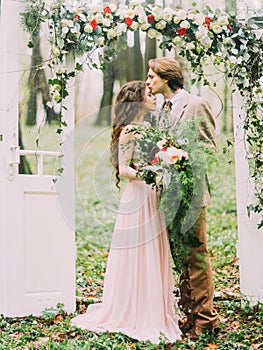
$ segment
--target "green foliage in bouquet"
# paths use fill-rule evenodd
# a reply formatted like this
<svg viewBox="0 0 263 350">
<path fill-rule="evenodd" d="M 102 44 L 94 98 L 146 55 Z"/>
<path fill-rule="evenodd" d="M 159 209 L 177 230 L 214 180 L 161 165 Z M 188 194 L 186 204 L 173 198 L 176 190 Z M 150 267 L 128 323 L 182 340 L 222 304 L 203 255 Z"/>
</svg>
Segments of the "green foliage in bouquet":
<svg viewBox="0 0 263 350">
<path fill-rule="evenodd" d="M 198 139 L 196 127 L 196 121 L 189 121 L 177 129 L 172 131 L 167 128 L 161 129 L 153 126 L 142 128 L 135 127 L 130 130 L 141 135 L 136 141 L 138 149 L 138 158 L 136 161 L 138 174 L 143 178 L 146 183 L 156 188 L 160 193 L 159 207 L 164 212 L 169 236 L 171 251 L 175 265 L 175 271 L 182 272 L 187 266 L 189 251 L 192 247 L 197 247 L 201 244 L 195 234 L 196 223 L 202 207 L 205 187 L 207 156 L 208 154 L 206 145 Z"/>
</svg>

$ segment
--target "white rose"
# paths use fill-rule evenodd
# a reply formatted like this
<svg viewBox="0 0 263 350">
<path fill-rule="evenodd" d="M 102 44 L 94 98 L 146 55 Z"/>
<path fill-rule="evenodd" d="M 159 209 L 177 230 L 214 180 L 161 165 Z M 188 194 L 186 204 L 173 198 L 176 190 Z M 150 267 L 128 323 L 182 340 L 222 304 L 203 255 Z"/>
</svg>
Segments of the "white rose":
<svg viewBox="0 0 263 350">
<path fill-rule="evenodd" d="M 122 19 L 126 17 L 127 17 L 128 7 L 125 5 L 120 5 L 117 11 L 116 10 L 116 15 L 120 16 L 121 20 Z"/>
<path fill-rule="evenodd" d="M 212 44 L 212 40 L 207 36 L 205 36 L 201 39 L 200 43 L 206 48 L 210 48 Z"/>
<path fill-rule="evenodd" d="M 208 28 L 202 25 L 198 27 L 198 31 L 204 35 L 207 35 L 208 33 Z"/>
<path fill-rule="evenodd" d="M 62 32 L 63 34 L 67 34 L 69 30 L 69 28 L 65 26 L 63 27 L 62 28 Z"/>
<path fill-rule="evenodd" d="M 148 33 L 148 37 L 151 39 L 157 38 L 160 34 L 158 31 L 152 28 L 146 33 Z"/>
<path fill-rule="evenodd" d="M 135 7 L 134 11 L 135 15 L 141 16 L 146 14 L 145 13 L 145 12 L 143 7 L 142 6 L 139 6 Z"/>
<path fill-rule="evenodd" d="M 99 37 L 98 40 L 98 44 L 99 46 L 103 46 L 105 41 L 105 38 L 103 37 Z"/>
<path fill-rule="evenodd" d="M 128 17 L 133 19 L 135 15 L 135 12 L 133 10 L 129 9 L 126 13 L 125 17 Z"/>
<path fill-rule="evenodd" d="M 87 33 L 92 33 L 93 31 L 93 29 L 91 25 L 90 24 L 86 24 L 84 28 L 84 31 Z"/>
<path fill-rule="evenodd" d="M 137 31 L 139 27 L 139 23 L 135 22 L 134 21 L 130 27 L 132 30 Z"/>
<path fill-rule="evenodd" d="M 218 24 L 221 26 L 227 25 L 229 23 L 228 18 L 226 15 L 222 15 L 224 16 L 220 16 L 217 20 Z"/>
<path fill-rule="evenodd" d="M 195 14 L 193 20 L 194 23 L 198 25 L 202 25 L 205 21 L 205 18 L 203 14 L 197 13 L 199 14 Z"/>
<path fill-rule="evenodd" d="M 107 35 L 108 39 L 111 39 L 116 37 L 116 34 L 114 29 L 111 28 L 107 31 Z"/>
<path fill-rule="evenodd" d="M 73 27 L 74 26 L 74 22 L 72 20 L 68 20 L 68 24 L 67 22 L 68 27 Z"/>
<path fill-rule="evenodd" d="M 86 16 L 84 14 L 80 13 L 79 15 L 80 21 L 81 19 L 84 23 L 86 20 Z"/>
<path fill-rule="evenodd" d="M 183 40 L 182 37 L 178 36 L 175 36 L 172 41 L 175 45 L 177 45 L 181 44 Z"/>
<path fill-rule="evenodd" d="M 187 21 L 185 20 L 181 22 L 180 25 L 181 28 L 189 28 L 190 27 L 190 23 Z"/>
<path fill-rule="evenodd" d="M 195 36 L 197 40 L 201 40 L 204 36 L 201 32 L 197 31 L 195 34 Z"/>
<path fill-rule="evenodd" d="M 141 24 L 141 30 L 146 31 L 147 30 L 152 26 L 148 23 L 143 23 L 145 24 Z"/>
<path fill-rule="evenodd" d="M 148 22 L 147 20 L 147 16 L 145 15 L 141 16 L 138 16 L 138 21 L 140 24 L 144 24 Z"/>
<path fill-rule="evenodd" d="M 174 16 L 173 21 L 175 24 L 178 24 L 181 20 L 182 19 L 177 16 Z"/>
<path fill-rule="evenodd" d="M 123 29 L 121 27 L 117 27 L 115 31 L 115 35 L 116 34 L 115 36 L 120 36 L 124 33 Z"/>
<path fill-rule="evenodd" d="M 212 23 L 211 28 L 214 32 L 216 34 L 218 34 L 222 32 L 222 28 L 217 22 L 213 22 L 215 23 Z"/>
<path fill-rule="evenodd" d="M 237 61 L 235 56 L 230 56 L 229 59 L 230 62 L 234 64 L 237 62 L 235 61 Z"/>
<path fill-rule="evenodd" d="M 194 50 L 195 48 L 195 47 L 194 43 L 187 43 L 186 48 L 186 50 Z"/>
<path fill-rule="evenodd" d="M 67 27 L 68 26 L 68 22 L 70 22 L 66 19 L 62 19 L 61 22 L 60 21 L 62 27 Z"/>
<path fill-rule="evenodd" d="M 101 5 L 95 5 L 90 8 L 91 12 L 96 13 L 103 12 L 103 6 Z"/>
<path fill-rule="evenodd" d="M 125 23 L 118 23 L 116 29 L 117 32 L 122 33 L 126 32 L 127 31 L 127 27 Z"/>
<path fill-rule="evenodd" d="M 161 7 L 157 6 L 155 6 L 152 11 L 152 13 L 154 16 L 156 21 L 159 21 L 162 17 L 162 11 L 163 11 Z"/>
<path fill-rule="evenodd" d="M 137 7 L 142 7 L 140 6 L 142 1 L 143 0 L 130 0 L 129 2 L 130 6 Z"/>
<path fill-rule="evenodd" d="M 160 20 L 156 25 L 156 29 L 161 30 L 165 28 L 166 26 L 166 22 L 162 20 Z"/>
<path fill-rule="evenodd" d="M 196 14 L 197 13 L 195 13 L 191 11 L 189 11 L 187 17 L 189 19 L 194 19 L 194 18 Z"/>
<path fill-rule="evenodd" d="M 169 8 L 165 8 L 163 12 L 162 18 L 167 22 L 171 22 L 173 17 L 173 13 L 171 9 Z"/>
<path fill-rule="evenodd" d="M 94 18 L 95 19 L 97 23 L 102 23 L 103 21 L 103 17 L 102 13 L 97 13 Z"/>
<path fill-rule="evenodd" d="M 74 8 L 73 13 L 77 15 L 79 15 L 81 12 L 80 8 Z"/>
<path fill-rule="evenodd" d="M 111 20 L 108 18 L 104 18 L 102 22 L 102 25 L 105 27 L 111 27 Z"/>
<path fill-rule="evenodd" d="M 231 38 L 225 38 L 223 41 L 224 44 L 226 45 L 230 45 L 232 42 Z"/>
<path fill-rule="evenodd" d="M 187 16 L 187 14 L 185 10 L 180 10 L 177 12 L 177 16 L 182 20 L 185 20 Z"/>
</svg>

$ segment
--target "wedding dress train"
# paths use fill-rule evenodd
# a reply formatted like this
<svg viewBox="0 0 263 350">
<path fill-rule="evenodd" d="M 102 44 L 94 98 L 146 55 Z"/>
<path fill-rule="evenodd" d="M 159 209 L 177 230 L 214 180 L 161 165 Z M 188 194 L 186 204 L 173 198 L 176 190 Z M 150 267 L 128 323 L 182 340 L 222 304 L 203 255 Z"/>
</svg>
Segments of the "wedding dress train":
<svg viewBox="0 0 263 350">
<path fill-rule="evenodd" d="M 169 257 L 169 252 L 165 222 L 162 214 L 158 209 L 158 197 L 157 192 L 143 181 L 129 181 L 122 194 L 111 244 L 105 276 L 102 303 L 93 304 L 88 307 L 86 313 L 73 318 L 72 323 L 80 328 L 98 332 L 108 331 L 113 332 L 120 332 L 138 340 L 149 340 L 154 343 L 159 343 L 161 334 L 172 342 L 181 338 L 181 332 L 178 326 L 178 317 L 173 293 L 174 283 Z"/>
</svg>

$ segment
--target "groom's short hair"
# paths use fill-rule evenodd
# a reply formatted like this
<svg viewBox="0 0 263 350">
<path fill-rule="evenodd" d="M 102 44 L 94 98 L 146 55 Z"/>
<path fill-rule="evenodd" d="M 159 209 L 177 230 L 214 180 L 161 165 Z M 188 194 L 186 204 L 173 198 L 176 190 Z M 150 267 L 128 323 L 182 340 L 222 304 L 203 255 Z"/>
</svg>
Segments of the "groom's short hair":
<svg viewBox="0 0 263 350">
<path fill-rule="evenodd" d="M 161 58 L 150 59 L 148 62 L 149 69 L 150 68 L 163 79 L 166 79 L 171 90 L 175 91 L 179 88 L 183 88 L 184 80 L 184 78 L 180 66 L 177 61 L 171 58 L 167 57 L 163 57 Z"/>
</svg>

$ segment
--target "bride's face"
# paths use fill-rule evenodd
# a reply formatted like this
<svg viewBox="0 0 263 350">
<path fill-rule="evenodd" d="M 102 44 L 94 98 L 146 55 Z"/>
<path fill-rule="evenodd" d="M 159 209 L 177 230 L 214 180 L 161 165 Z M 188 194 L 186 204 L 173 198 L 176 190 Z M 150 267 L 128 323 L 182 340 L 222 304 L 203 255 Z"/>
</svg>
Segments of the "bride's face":
<svg viewBox="0 0 263 350">
<path fill-rule="evenodd" d="M 153 111 L 155 110 L 156 106 L 156 97 L 153 95 L 148 87 L 146 87 L 145 91 L 144 100 L 144 104 L 146 111 L 146 112 Z"/>
</svg>

